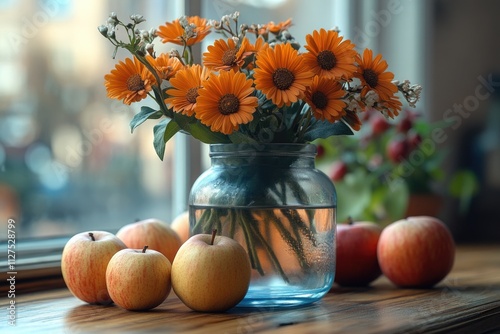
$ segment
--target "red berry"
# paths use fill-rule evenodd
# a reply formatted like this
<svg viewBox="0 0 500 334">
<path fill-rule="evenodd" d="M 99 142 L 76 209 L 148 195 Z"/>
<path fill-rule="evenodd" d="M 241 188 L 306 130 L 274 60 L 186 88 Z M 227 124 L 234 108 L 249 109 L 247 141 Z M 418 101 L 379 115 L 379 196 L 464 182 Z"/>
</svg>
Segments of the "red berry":
<svg viewBox="0 0 500 334">
<path fill-rule="evenodd" d="M 410 147 L 408 142 L 405 137 L 400 139 L 396 139 L 390 142 L 389 143 L 387 147 L 387 155 L 392 162 L 394 163 L 398 163 L 403 161 L 407 157 L 410 152 Z"/>
<path fill-rule="evenodd" d="M 384 133 L 387 129 L 389 129 L 391 125 L 386 120 L 383 116 L 377 115 L 373 117 L 372 116 L 371 122 L 372 132 L 375 136 L 376 135 Z"/>
<path fill-rule="evenodd" d="M 343 179 L 348 170 L 347 165 L 347 164 L 342 161 L 338 161 L 333 163 L 330 173 L 330 178 L 334 181 L 339 181 Z"/>
<path fill-rule="evenodd" d="M 323 157 L 325 153 L 325 149 L 323 145 L 319 144 L 318 143 L 317 148 L 316 158 L 321 158 Z"/>
<path fill-rule="evenodd" d="M 412 132 L 408 134 L 408 140 L 410 148 L 410 151 L 412 151 L 418 147 L 422 141 L 422 139 L 421 135 L 415 132 Z"/>
<path fill-rule="evenodd" d="M 413 124 L 413 123 L 412 119 L 408 116 L 404 118 L 403 117 L 402 121 L 397 124 L 397 130 L 402 133 L 406 133 L 407 132 L 412 128 Z"/>
</svg>

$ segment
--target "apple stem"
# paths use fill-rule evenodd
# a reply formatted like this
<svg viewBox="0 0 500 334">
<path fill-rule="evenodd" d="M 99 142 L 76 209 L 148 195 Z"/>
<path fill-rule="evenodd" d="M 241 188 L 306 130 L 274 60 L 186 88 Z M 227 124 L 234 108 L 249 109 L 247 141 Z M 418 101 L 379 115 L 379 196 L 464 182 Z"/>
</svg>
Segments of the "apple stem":
<svg viewBox="0 0 500 334">
<path fill-rule="evenodd" d="M 92 241 L 95 241 L 94 234 L 91 232 L 89 232 L 89 236 L 91 237 Z"/>
<path fill-rule="evenodd" d="M 147 245 L 145 246 L 144 247 L 142 251 L 142 253 L 145 253 L 148 247 Z"/>
<path fill-rule="evenodd" d="M 350 225 L 352 225 L 354 222 L 351 216 L 350 215 L 347 219 L 347 223 Z"/>
<path fill-rule="evenodd" d="M 217 229 L 213 229 L 212 232 L 211 245 L 213 245 L 215 237 L 217 233 Z"/>
</svg>

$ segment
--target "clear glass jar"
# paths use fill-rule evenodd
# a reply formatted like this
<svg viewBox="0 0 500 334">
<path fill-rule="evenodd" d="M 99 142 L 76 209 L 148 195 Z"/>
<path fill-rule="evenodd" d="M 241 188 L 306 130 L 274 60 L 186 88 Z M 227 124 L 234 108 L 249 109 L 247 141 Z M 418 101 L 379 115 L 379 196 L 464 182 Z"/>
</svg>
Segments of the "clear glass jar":
<svg viewBox="0 0 500 334">
<path fill-rule="evenodd" d="M 311 144 L 266 144 L 260 145 L 238 144 L 210 144 L 211 167 L 198 178 L 190 191 L 189 204 L 191 230 L 193 234 L 204 233 L 210 234 L 213 229 L 238 241 L 248 252 L 252 266 L 252 277 L 248 293 L 238 307 L 284 307 L 310 304 L 322 298 L 330 289 L 334 279 L 335 265 L 336 195 L 333 183 L 324 173 L 315 168 L 316 147 Z"/>
</svg>

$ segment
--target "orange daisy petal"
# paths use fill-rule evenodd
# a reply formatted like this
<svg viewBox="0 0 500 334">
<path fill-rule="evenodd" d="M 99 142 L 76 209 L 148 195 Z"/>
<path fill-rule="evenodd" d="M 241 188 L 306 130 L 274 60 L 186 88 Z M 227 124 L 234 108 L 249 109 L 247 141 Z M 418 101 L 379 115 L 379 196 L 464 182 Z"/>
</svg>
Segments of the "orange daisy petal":
<svg viewBox="0 0 500 334">
<path fill-rule="evenodd" d="M 198 16 L 185 17 L 189 24 L 193 24 L 195 27 L 193 35 L 188 36 L 185 31 L 181 24 L 179 19 L 171 22 L 166 22 L 165 25 L 160 26 L 157 30 L 157 35 L 161 38 L 163 43 L 173 43 L 179 45 L 183 45 L 190 46 L 200 42 L 210 33 L 211 26 L 207 24 L 207 20 Z"/>
<path fill-rule="evenodd" d="M 298 53 L 290 44 L 279 44 L 272 48 L 268 48 L 258 53 L 256 63 L 257 68 L 254 70 L 255 84 L 256 89 L 260 90 L 270 100 L 279 107 L 296 102 L 303 94 L 309 85 L 314 74 L 303 64 L 303 59 Z"/>
<path fill-rule="evenodd" d="M 134 56 L 133 60 L 127 57 L 124 61 L 120 61 L 111 72 L 104 77 L 105 81 L 105 85 L 107 92 L 107 97 L 124 101 L 122 102 L 129 105 L 133 102 L 139 101 L 147 97 L 147 93 L 152 89 L 151 85 L 155 82 L 154 77 L 150 71 L 137 59 Z"/>
<path fill-rule="evenodd" d="M 307 45 L 304 47 L 310 52 L 304 53 L 305 64 L 313 70 L 316 75 L 325 76 L 332 79 L 341 78 L 348 79 L 352 78 L 356 69 L 355 62 L 356 52 L 354 49 L 355 45 L 348 40 L 343 41 L 343 37 L 339 36 L 336 31 L 328 31 L 322 29 L 319 31 L 313 31 L 313 33 L 306 36 Z"/>
<path fill-rule="evenodd" d="M 206 73 L 199 64 L 198 64 L 179 70 L 174 77 L 169 80 L 172 87 L 165 92 L 171 97 L 165 99 L 165 103 L 176 112 L 178 112 L 190 116 L 194 115 L 197 100 L 198 96 L 198 92 L 202 85 L 202 82 L 205 77 Z"/>
<path fill-rule="evenodd" d="M 354 77 L 359 78 L 363 86 L 361 95 L 365 96 L 368 91 L 373 90 L 378 94 L 381 100 L 389 100 L 393 94 L 397 93 L 398 89 L 396 85 L 391 81 L 395 78 L 393 72 L 385 72 L 388 67 L 387 63 L 379 53 L 373 60 L 373 51 L 369 49 L 365 49 L 362 57 L 358 55 L 356 57 L 356 61 L 359 65 L 358 70 L 354 73 Z"/>
<path fill-rule="evenodd" d="M 305 100 L 313 110 L 315 118 L 321 120 L 326 120 L 332 123 L 338 120 L 346 114 L 345 109 L 346 103 L 341 99 L 345 96 L 345 92 L 340 84 L 336 81 L 323 77 L 315 76 L 312 81 L 311 85 L 307 90 L 305 94 Z"/>
<path fill-rule="evenodd" d="M 246 79 L 245 73 L 230 71 L 223 71 L 218 74 L 211 75 L 205 83 L 203 88 L 199 90 L 199 96 L 197 100 L 195 116 L 204 124 L 210 127 L 212 131 L 216 131 L 228 135 L 239 129 L 239 125 L 248 123 L 253 119 L 253 115 L 258 105 L 258 99 L 254 96 L 250 96 L 254 91 L 252 87 L 253 83 L 252 79 Z"/>
</svg>

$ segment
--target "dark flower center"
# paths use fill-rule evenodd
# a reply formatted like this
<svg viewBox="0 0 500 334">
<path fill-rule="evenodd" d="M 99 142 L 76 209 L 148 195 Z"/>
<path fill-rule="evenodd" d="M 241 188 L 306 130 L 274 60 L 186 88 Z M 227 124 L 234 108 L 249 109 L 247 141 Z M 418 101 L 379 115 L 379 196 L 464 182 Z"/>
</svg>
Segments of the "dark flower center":
<svg viewBox="0 0 500 334">
<path fill-rule="evenodd" d="M 365 69 L 363 72 L 363 76 L 368 85 L 372 88 L 374 88 L 377 86 L 378 82 L 378 75 L 371 69 Z"/>
<path fill-rule="evenodd" d="M 237 51 L 234 49 L 230 49 L 225 51 L 222 57 L 222 63 L 227 66 L 232 66 L 234 63 L 236 59 L 236 55 Z"/>
<path fill-rule="evenodd" d="M 194 104 L 195 102 L 196 104 L 196 100 L 199 94 L 198 93 L 198 87 L 195 87 L 191 88 L 187 91 L 186 96 L 187 101 Z"/>
<path fill-rule="evenodd" d="M 321 91 L 317 91 L 312 94 L 312 98 L 311 99 L 316 108 L 320 109 L 324 109 L 327 106 L 328 102 L 327 96 L 322 92 Z"/>
<path fill-rule="evenodd" d="M 220 98 L 218 105 L 218 109 L 221 114 L 225 115 L 229 115 L 235 113 L 239 110 L 240 102 L 238 98 L 233 94 L 226 94 Z"/>
<path fill-rule="evenodd" d="M 317 61 L 320 67 L 325 70 L 330 70 L 335 67 L 337 61 L 335 56 L 333 52 L 329 50 L 324 50 L 320 52 L 319 52 L 317 56 Z"/>
<path fill-rule="evenodd" d="M 126 82 L 128 91 L 132 91 L 137 92 L 142 90 L 146 87 L 144 87 L 144 82 L 140 76 L 139 74 L 134 74 L 128 78 Z"/>
<path fill-rule="evenodd" d="M 274 71 L 272 78 L 274 84 L 278 89 L 282 90 L 286 90 L 291 86 L 294 81 L 294 76 L 292 72 L 286 68 L 279 68 Z"/>
</svg>

